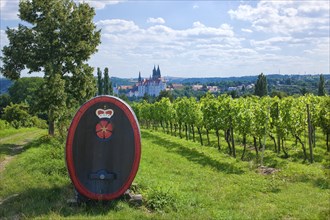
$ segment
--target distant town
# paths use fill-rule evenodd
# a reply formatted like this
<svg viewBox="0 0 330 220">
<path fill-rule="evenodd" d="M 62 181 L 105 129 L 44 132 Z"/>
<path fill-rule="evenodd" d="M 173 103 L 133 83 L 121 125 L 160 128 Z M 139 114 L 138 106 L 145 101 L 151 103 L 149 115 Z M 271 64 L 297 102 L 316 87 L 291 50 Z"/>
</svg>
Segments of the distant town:
<svg viewBox="0 0 330 220">
<path fill-rule="evenodd" d="M 254 93 L 255 84 L 257 76 L 230 77 L 196 78 L 183 78 L 162 76 L 161 69 L 159 66 L 155 66 L 148 77 L 143 77 L 140 71 L 137 75 L 138 78 L 126 79 L 111 77 L 111 80 L 114 87 L 114 94 L 119 95 L 125 95 L 131 100 L 139 99 L 147 95 L 149 96 L 156 97 L 163 91 L 170 92 L 174 97 L 189 96 L 199 97 L 208 92 L 215 94 L 229 94 L 235 97 L 252 94 Z M 269 74 L 267 76 L 269 95 L 280 95 L 284 96 L 289 95 L 302 95 L 306 93 L 317 93 L 317 87 L 319 79 L 319 75 L 291 75 Z M 330 75 L 324 75 L 326 82 L 326 91 L 330 93 Z"/>
<path fill-rule="evenodd" d="M 114 85 L 114 94 L 118 95 L 122 93 L 126 95 L 126 96 L 130 98 L 135 97 L 142 97 L 146 94 L 150 96 L 159 96 L 161 91 L 170 91 L 172 92 L 176 90 L 185 90 L 185 83 L 166 83 L 172 80 L 166 80 L 166 78 L 161 76 L 161 71 L 158 65 L 157 70 L 155 66 L 152 72 L 152 76 L 142 79 L 140 71 L 138 79 L 136 83 L 132 85 L 120 85 L 122 86 Z M 238 85 L 239 86 L 230 86 L 224 90 L 220 86 L 214 85 L 201 84 L 197 82 L 196 84 L 191 85 L 187 86 L 193 91 L 196 92 L 200 91 L 214 93 L 219 93 L 227 91 L 229 92 L 233 91 L 250 90 L 254 89 L 254 83 Z"/>
</svg>

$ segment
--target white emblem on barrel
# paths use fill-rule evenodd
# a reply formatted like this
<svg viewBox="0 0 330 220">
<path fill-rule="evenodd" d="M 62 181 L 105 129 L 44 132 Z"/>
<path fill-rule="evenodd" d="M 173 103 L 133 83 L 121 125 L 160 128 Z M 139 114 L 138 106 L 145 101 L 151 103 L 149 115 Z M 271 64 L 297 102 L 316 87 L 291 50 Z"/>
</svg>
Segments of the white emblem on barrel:
<svg viewBox="0 0 330 220">
<path fill-rule="evenodd" d="M 96 111 L 96 115 L 100 118 L 107 118 L 109 119 L 113 116 L 114 112 L 112 109 L 97 109 Z"/>
</svg>

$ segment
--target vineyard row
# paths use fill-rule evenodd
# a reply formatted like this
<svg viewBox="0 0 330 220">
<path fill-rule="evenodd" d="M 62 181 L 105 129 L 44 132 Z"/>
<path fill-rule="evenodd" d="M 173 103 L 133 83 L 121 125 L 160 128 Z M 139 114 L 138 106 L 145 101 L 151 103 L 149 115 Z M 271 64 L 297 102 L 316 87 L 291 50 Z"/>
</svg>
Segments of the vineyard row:
<svg viewBox="0 0 330 220">
<path fill-rule="evenodd" d="M 287 158 L 288 154 L 283 143 L 290 137 L 295 139 L 296 143 L 300 144 L 304 156 L 304 161 L 309 159 L 313 163 L 313 147 L 315 147 L 316 139 L 315 130 L 320 128 L 326 137 L 326 151 L 330 152 L 329 142 L 330 126 L 330 96 L 321 97 L 310 95 L 298 97 L 287 97 L 282 99 L 266 97 L 261 98 L 257 97 L 251 97 L 234 99 L 226 95 L 215 97 L 210 94 L 208 94 L 199 101 L 194 98 L 178 98 L 172 103 L 168 98 L 164 98 L 157 102 L 153 103 L 148 103 L 144 101 L 140 103 L 134 103 L 132 106 L 141 124 L 149 128 L 155 128 L 159 126 L 171 134 L 178 134 L 182 138 L 184 134 L 188 140 L 188 132 L 192 132 L 194 141 L 196 127 L 201 145 L 204 145 L 202 135 L 206 133 L 208 145 L 210 145 L 210 131 L 215 131 L 217 138 L 217 145 L 220 150 L 220 136 L 219 132 L 223 132 L 225 140 L 228 146 L 229 154 L 236 158 L 235 135 L 240 135 L 244 149 L 241 157 L 243 160 L 246 150 L 248 136 L 253 138 L 253 144 L 258 158 L 260 145 L 267 137 L 271 139 L 274 144 L 274 151 L 279 154 L 282 151 Z M 308 147 L 303 140 L 306 135 L 308 139 Z"/>
</svg>

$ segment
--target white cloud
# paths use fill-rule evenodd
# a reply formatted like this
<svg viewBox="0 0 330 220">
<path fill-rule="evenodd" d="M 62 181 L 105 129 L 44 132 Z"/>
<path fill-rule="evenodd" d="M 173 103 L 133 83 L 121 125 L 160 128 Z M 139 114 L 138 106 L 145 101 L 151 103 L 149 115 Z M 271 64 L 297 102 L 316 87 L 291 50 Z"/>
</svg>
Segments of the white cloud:
<svg viewBox="0 0 330 220">
<path fill-rule="evenodd" d="M 0 0 L 0 7 L 1 11 L 5 6 L 6 4 L 6 0 L 2 0 L 1 2 Z"/>
<path fill-rule="evenodd" d="M 1 0 L 0 3 L 0 15 L 1 19 L 6 20 L 17 20 L 18 18 L 17 13 L 18 15 L 18 7 L 19 1 L 17 0 Z"/>
<path fill-rule="evenodd" d="M 198 9 L 200 7 L 196 4 L 194 4 L 193 7 L 193 9 Z"/>
<path fill-rule="evenodd" d="M 243 28 L 241 30 L 242 32 L 253 33 L 253 31 L 249 29 Z"/>
<path fill-rule="evenodd" d="M 236 73 L 242 75 L 257 74 L 261 72 L 272 73 L 277 72 L 280 67 L 282 73 L 297 73 L 311 70 L 315 54 L 319 53 L 318 60 L 323 60 L 328 57 L 325 53 L 327 48 L 328 41 L 316 41 L 312 44 L 308 43 L 313 38 L 304 38 L 298 39 L 291 36 L 275 36 L 268 39 L 261 40 L 240 38 L 234 32 L 233 27 L 228 24 L 223 24 L 218 27 L 210 27 L 198 21 L 194 22 L 190 28 L 182 29 L 176 29 L 163 25 L 154 25 L 147 28 L 143 28 L 131 21 L 116 19 L 118 20 L 106 20 L 97 23 L 98 27 L 102 29 L 102 44 L 99 49 L 99 57 L 107 61 L 95 60 L 98 66 L 102 66 L 114 63 L 112 70 L 114 74 L 121 73 L 129 67 L 131 75 L 135 76 L 134 71 L 141 70 L 142 75 L 146 77 L 151 73 L 151 67 L 155 64 L 161 64 L 162 73 L 172 75 L 178 73 L 187 75 L 184 76 L 197 77 L 206 72 L 209 76 L 223 74 L 231 75 Z M 287 54 L 286 48 L 291 46 L 301 53 L 295 53 L 291 51 Z M 305 52 L 303 57 L 301 54 L 310 45 L 316 48 Z M 323 70 L 327 64 L 315 68 L 315 72 Z M 295 72 L 291 71 L 295 68 Z"/>
<path fill-rule="evenodd" d="M 304 3 L 299 5 L 298 10 L 305 13 L 320 12 L 327 13 L 325 12 L 329 13 L 329 1 L 313 0 L 315 1 L 309 2 L 304 2 Z"/>
<path fill-rule="evenodd" d="M 289 35 L 293 33 L 310 31 L 316 35 L 320 33 L 319 26 L 328 26 L 328 33 L 329 31 L 329 1 L 316 1 L 260 1 L 255 7 L 245 4 L 240 5 L 236 10 L 231 10 L 228 12 L 231 18 L 250 22 L 253 29 L 264 32 L 270 33 L 285 34 Z M 318 17 L 314 15 L 318 13 Z"/>
<path fill-rule="evenodd" d="M 187 30 L 182 30 L 177 32 L 178 34 L 187 37 L 191 36 L 190 37 L 194 36 L 201 37 L 233 37 L 234 35 L 233 29 L 230 25 L 226 24 L 222 24 L 221 26 L 217 28 L 213 27 L 208 27 L 201 23 L 201 22 L 198 21 L 193 23 L 193 28 L 185 29 Z"/>
<path fill-rule="evenodd" d="M 127 32 L 134 32 L 139 30 L 139 28 L 133 21 L 129 21 L 118 19 L 113 19 L 111 20 L 101 20 L 97 22 L 96 23 L 97 26 L 101 27 L 104 33 L 110 33 Z"/>
<path fill-rule="evenodd" d="M 5 44 L 6 46 L 9 42 L 7 37 L 6 32 L 5 30 L 0 30 L 0 37 L 1 49 Z"/>
<path fill-rule="evenodd" d="M 207 39 L 211 39 L 218 38 L 216 39 L 230 38 L 234 36 L 233 28 L 227 24 L 222 24 L 219 28 L 205 26 L 205 25 L 199 22 L 194 22 L 192 27 L 190 28 L 180 30 L 176 30 L 164 25 L 155 25 L 150 27 L 146 29 L 141 28 L 132 21 L 117 19 L 113 19 L 111 20 L 103 20 L 96 23 L 97 26 L 102 29 L 102 34 L 111 34 L 115 36 L 126 37 L 130 37 L 136 39 L 152 39 L 157 41 L 164 40 L 165 42 L 175 40 L 179 40 L 190 42 L 194 37 L 196 40 Z"/>
<path fill-rule="evenodd" d="M 250 42 L 252 46 L 270 46 L 274 44 L 287 44 L 292 41 L 293 41 L 293 38 L 291 37 L 272 37 L 274 38 L 270 38 L 266 40 L 257 41 L 255 40 L 251 40 Z"/>
<path fill-rule="evenodd" d="M 205 25 L 198 21 L 196 22 L 194 22 L 193 25 L 194 28 L 204 28 L 205 26 Z"/>
<path fill-rule="evenodd" d="M 327 37 L 317 38 L 313 37 L 297 38 L 286 36 L 281 37 L 274 37 L 264 40 L 253 40 L 255 39 L 250 40 L 250 44 L 252 48 L 254 48 L 258 51 L 281 51 L 282 54 L 277 54 L 280 56 L 285 56 L 289 53 L 292 54 L 296 54 L 302 56 L 306 56 L 301 52 L 305 50 L 307 54 L 312 54 L 312 53 L 316 54 L 316 50 L 319 57 L 319 61 L 323 59 L 328 61 L 330 54 L 326 51 L 329 51 L 329 41 L 323 40 L 329 38 Z"/>
<path fill-rule="evenodd" d="M 156 18 L 150 18 L 152 17 L 148 18 L 147 23 L 158 24 L 164 24 L 165 22 L 165 20 L 164 19 L 160 17 Z"/>
<path fill-rule="evenodd" d="M 145 63 L 150 62 L 150 67 L 155 63 L 169 64 L 167 66 L 180 65 L 177 63 L 194 63 L 203 62 L 203 66 L 210 65 L 225 59 L 229 62 L 231 57 L 241 54 L 251 54 L 254 49 L 244 48 L 240 47 L 242 39 L 235 36 L 233 29 L 229 24 L 223 24 L 218 27 L 210 27 L 205 25 L 200 22 L 194 22 L 190 28 L 182 29 L 176 29 L 163 25 L 157 24 L 147 28 L 140 27 L 132 21 L 115 19 L 116 20 L 106 20 L 97 22 L 97 26 L 102 29 L 102 44 L 99 48 L 99 53 L 111 63 L 130 63 L 130 66 L 135 67 L 143 72 L 141 65 L 148 65 Z M 126 68 L 120 65 L 116 65 L 114 72 L 118 72 L 123 71 L 119 68 Z M 110 54 L 106 54 L 106 51 L 110 51 Z"/>
<path fill-rule="evenodd" d="M 103 9 L 108 5 L 112 5 L 120 3 L 124 1 L 125 0 L 74 0 L 78 2 L 83 2 L 87 3 L 91 6 L 95 8 L 97 10 Z"/>
<path fill-rule="evenodd" d="M 0 55 L 2 55 L 2 49 L 4 46 L 9 44 L 9 41 L 5 32 L 5 30 L 0 30 Z"/>
<path fill-rule="evenodd" d="M 165 24 L 165 20 L 160 17 L 151 17 L 146 21 L 150 24 L 146 27 L 139 26 L 136 22 L 129 20 L 116 19 L 96 21 L 97 27 L 102 29 L 102 44 L 98 47 L 99 51 L 94 55 L 89 63 L 94 66 L 102 67 L 109 66 L 111 72 L 121 77 L 136 76 L 135 72 L 141 71 L 144 77 L 150 74 L 154 64 L 160 64 L 162 72 L 166 75 L 178 74 L 188 76 L 213 75 L 218 76 L 223 75 L 243 74 L 248 75 L 252 74 L 276 72 L 280 69 L 282 73 L 296 73 L 300 72 L 325 73 L 329 71 L 329 50 L 330 50 L 328 1 L 291 1 L 262 1 L 251 4 L 244 0 L 238 7 L 228 12 L 232 21 L 226 19 L 226 23 L 210 26 L 200 21 L 195 21 L 188 27 L 179 29 Z M 17 19 L 18 0 L 0 0 L 1 14 L 1 20 L 10 19 Z M 101 9 L 112 4 L 117 4 L 122 1 L 85 0 L 97 9 Z M 3 29 L 0 33 L 1 41 L 0 46 L 8 44 L 8 40 Z M 240 20 L 239 26 L 232 27 L 237 23 L 232 20 Z M 199 6 L 194 2 L 189 5 L 191 11 L 194 5 Z M 83 0 L 73 0 L 78 3 Z"/>
<path fill-rule="evenodd" d="M 330 38 L 328 37 L 324 37 L 322 38 L 314 39 L 310 39 L 308 40 L 313 40 L 313 46 L 308 49 L 307 49 L 303 51 L 313 55 L 315 58 L 315 56 L 320 58 L 321 59 L 323 58 L 321 57 L 326 57 L 328 59 L 323 59 L 327 61 L 328 65 L 330 65 L 330 61 L 329 63 L 330 57 L 330 53 L 329 55 L 330 47 Z M 330 72 L 330 69 L 328 69 L 329 70 Z"/>
<path fill-rule="evenodd" d="M 251 48 L 258 52 L 259 56 L 251 56 L 254 60 L 254 62 L 246 64 L 263 67 L 263 72 L 273 72 L 277 69 L 281 69 L 281 72 L 290 74 L 295 73 L 297 74 L 307 72 L 312 73 L 329 72 L 330 68 L 329 60 L 330 56 L 329 51 L 330 47 L 329 36 L 330 31 L 329 28 L 329 1 L 259 1 L 256 6 L 252 6 L 246 3 L 242 3 L 236 10 L 229 10 L 230 18 L 245 21 L 248 25 L 241 29 L 244 33 L 244 29 L 253 30 L 254 34 L 258 34 L 258 38 L 251 35 L 249 41 Z M 250 58 L 246 58 L 245 62 L 250 62 Z"/>
</svg>

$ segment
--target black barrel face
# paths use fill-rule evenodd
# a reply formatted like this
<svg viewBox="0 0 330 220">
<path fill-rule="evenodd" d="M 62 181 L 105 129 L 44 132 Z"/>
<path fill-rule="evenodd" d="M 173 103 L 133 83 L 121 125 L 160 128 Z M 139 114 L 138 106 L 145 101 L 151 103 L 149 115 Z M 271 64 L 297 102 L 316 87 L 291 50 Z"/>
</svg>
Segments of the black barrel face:
<svg viewBox="0 0 330 220">
<path fill-rule="evenodd" d="M 67 165 L 71 180 L 79 193 L 90 199 L 103 200 L 110 200 L 118 197 L 124 193 L 130 186 L 137 172 L 140 160 L 141 148 L 140 132 L 137 120 L 133 112 L 130 107 L 118 98 L 110 96 L 99 96 L 84 104 L 78 111 L 73 120 L 70 127 L 66 147 L 66 157 Z"/>
</svg>

